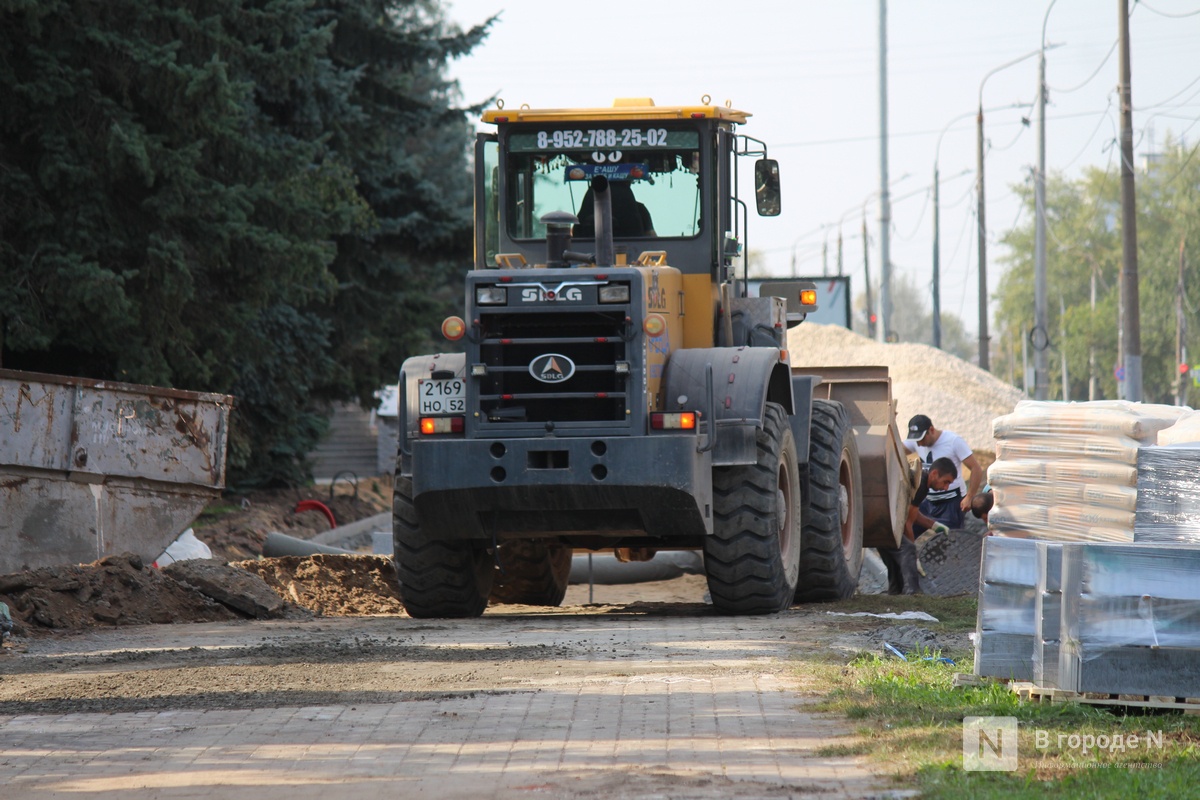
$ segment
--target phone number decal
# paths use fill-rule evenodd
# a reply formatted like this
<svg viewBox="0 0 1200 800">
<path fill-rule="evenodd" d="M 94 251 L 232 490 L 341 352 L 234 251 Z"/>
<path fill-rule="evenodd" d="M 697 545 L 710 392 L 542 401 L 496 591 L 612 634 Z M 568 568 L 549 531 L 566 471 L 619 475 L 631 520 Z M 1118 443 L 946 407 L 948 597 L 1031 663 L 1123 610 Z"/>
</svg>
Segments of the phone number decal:
<svg viewBox="0 0 1200 800">
<path fill-rule="evenodd" d="M 647 146 L 651 147 L 666 146 L 668 135 L 666 129 L 658 128 L 641 129 L 627 128 L 621 129 L 561 130 L 541 131 L 536 134 L 536 145 L 538 149 L 637 147 Z"/>
</svg>

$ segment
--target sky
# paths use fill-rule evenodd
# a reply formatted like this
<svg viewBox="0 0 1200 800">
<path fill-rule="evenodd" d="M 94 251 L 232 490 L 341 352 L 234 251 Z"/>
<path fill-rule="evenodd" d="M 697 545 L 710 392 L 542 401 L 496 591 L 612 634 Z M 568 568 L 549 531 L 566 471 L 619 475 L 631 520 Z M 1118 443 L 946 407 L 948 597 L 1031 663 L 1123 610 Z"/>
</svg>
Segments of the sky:
<svg viewBox="0 0 1200 800">
<path fill-rule="evenodd" d="M 466 28 L 500 14 L 485 42 L 450 67 L 467 104 L 499 96 L 508 106 L 559 107 L 608 106 L 616 97 L 651 97 L 659 105 L 696 104 L 705 95 L 754 115 L 740 131 L 765 141 L 781 169 L 784 209 L 778 218 L 751 217 L 747 247 L 760 254 L 758 273 L 774 276 L 835 274 L 838 231 L 843 237 L 843 268 L 858 295 L 864 287 L 862 221 L 865 207 L 872 281 L 880 277 L 880 187 L 879 0 L 792 0 L 788 2 L 689 0 L 606 0 L 600 4 L 533 0 L 453 0 L 445 6 L 447 18 Z M 976 234 L 976 110 L 983 101 L 986 140 L 985 179 L 989 299 L 1003 275 L 1005 250 L 997 240 L 1025 214 L 1012 187 L 1028 180 L 1037 159 L 1037 56 L 1045 30 L 1048 95 L 1046 122 L 1046 171 L 1077 178 L 1087 166 L 1119 172 L 1118 0 L 895 0 L 887 4 L 888 167 L 892 214 L 890 243 L 892 274 L 931 292 L 933 235 L 931 191 L 935 158 L 940 172 L 941 308 L 977 333 L 979 279 Z M 1200 141 L 1200 0 L 1129 0 L 1135 163 L 1171 138 L 1190 144 Z"/>
</svg>

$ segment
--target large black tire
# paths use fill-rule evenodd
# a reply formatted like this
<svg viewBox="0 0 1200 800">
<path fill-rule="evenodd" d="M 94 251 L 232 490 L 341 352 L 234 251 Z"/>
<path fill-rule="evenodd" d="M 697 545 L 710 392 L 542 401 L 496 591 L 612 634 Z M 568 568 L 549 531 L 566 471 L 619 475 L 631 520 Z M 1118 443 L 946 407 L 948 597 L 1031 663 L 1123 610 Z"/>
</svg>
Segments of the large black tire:
<svg viewBox="0 0 1200 800">
<path fill-rule="evenodd" d="M 846 408 L 836 401 L 814 399 L 810 426 L 809 493 L 802 515 L 802 526 L 799 585 L 795 594 L 795 602 L 829 601 L 850 597 L 856 592 L 863 555 L 863 512 L 860 457 Z"/>
<path fill-rule="evenodd" d="M 396 475 L 393 505 L 393 526 L 394 560 L 400 583 L 402 601 L 409 615 L 418 618 L 463 618 L 480 616 L 486 608 L 493 581 L 494 566 L 486 548 L 472 542 L 456 540 L 442 540 L 424 535 L 413 503 L 411 478 Z"/>
<path fill-rule="evenodd" d="M 494 603 L 552 606 L 560 606 L 567 590 L 572 561 L 572 549 L 567 546 L 538 539 L 517 539 L 504 541 L 499 545 L 496 572 L 490 600 Z"/>
<path fill-rule="evenodd" d="M 704 551 L 707 582 L 714 606 L 719 611 L 732 614 L 770 614 L 786 609 L 792 601 L 798 580 L 800 544 L 800 494 L 796 447 L 785 412 L 777 403 L 767 403 L 762 428 L 756 432 L 757 461 L 752 465 L 713 468 L 714 520 L 713 535 L 706 537 Z"/>
</svg>

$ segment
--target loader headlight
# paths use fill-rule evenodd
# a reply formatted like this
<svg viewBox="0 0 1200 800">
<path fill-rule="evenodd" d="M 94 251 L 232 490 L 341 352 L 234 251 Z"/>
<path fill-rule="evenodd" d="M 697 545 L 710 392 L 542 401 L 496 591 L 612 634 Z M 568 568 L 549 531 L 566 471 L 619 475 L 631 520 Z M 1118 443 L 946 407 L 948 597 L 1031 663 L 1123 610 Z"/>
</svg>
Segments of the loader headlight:
<svg viewBox="0 0 1200 800">
<path fill-rule="evenodd" d="M 598 298 L 600 303 L 628 303 L 630 300 L 630 288 L 628 284 L 611 284 L 599 287 Z"/>
<path fill-rule="evenodd" d="M 479 305 L 507 305 L 507 288 L 496 286 L 478 286 L 476 289 L 476 303 Z"/>
</svg>

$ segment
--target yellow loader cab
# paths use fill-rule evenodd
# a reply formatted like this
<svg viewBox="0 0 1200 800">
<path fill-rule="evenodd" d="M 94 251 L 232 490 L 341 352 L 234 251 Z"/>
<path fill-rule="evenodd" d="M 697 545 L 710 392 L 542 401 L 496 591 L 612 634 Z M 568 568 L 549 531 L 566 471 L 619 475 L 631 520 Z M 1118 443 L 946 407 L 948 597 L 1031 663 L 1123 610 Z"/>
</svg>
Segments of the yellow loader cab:
<svg viewBox="0 0 1200 800">
<path fill-rule="evenodd" d="M 740 253 L 746 242 L 750 204 L 738 197 L 739 170 L 752 170 L 756 211 L 766 217 L 780 214 L 779 170 L 763 143 L 737 132 L 750 114 L 705 100 L 698 106 L 658 106 L 648 99 L 619 100 L 610 108 L 568 110 L 496 107 L 483 114 L 496 131 L 479 133 L 476 141 L 475 260 L 466 277 L 465 315 L 446 319 L 442 333 L 462 351 L 410 357 L 400 371 L 400 433 L 393 526 L 396 564 L 408 613 L 419 617 L 474 616 L 493 602 L 559 605 L 565 592 L 572 551 L 610 549 L 623 559 L 649 559 L 659 550 L 702 550 L 713 604 L 727 613 L 773 613 L 799 600 L 845 597 L 855 590 L 863 542 L 862 482 L 857 444 L 845 406 L 816 394 L 821 377 L 792 373 L 786 349 L 786 331 L 816 305 L 813 284 L 784 280 L 771 284 L 773 296 L 747 297 Z M 898 528 L 889 517 L 883 537 L 891 542 Z"/>
<path fill-rule="evenodd" d="M 678 270 L 693 314 L 685 320 L 684 347 L 712 346 L 721 266 L 732 264 L 744 239 L 744 207 L 728 201 L 735 196 L 737 129 L 751 115 L 735 109 L 707 104 L 692 106 L 657 106 L 648 98 L 618 99 L 611 108 L 576 109 L 495 108 L 484 112 L 483 122 L 496 124 L 497 132 L 478 135 L 477 161 L 495 166 L 477 173 L 476 199 L 487 207 L 477 208 L 476 269 L 495 266 L 497 256 L 518 255 L 529 263 L 545 262 L 546 226 L 541 217 L 550 212 L 568 211 L 581 221 L 572 231 L 577 250 L 593 250 L 604 245 L 596 242 L 591 179 L 604 175 L 612 188 L 614 254 L 597 253 L 601 261 L 619 265 L 636 263 L 645 251 L 663 254 L 658 260 Z M 768 213 L 779 213 L 777 169 L 774 165 L 774 206 Z"/>
</svg>

